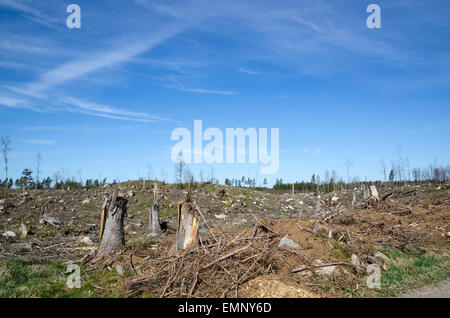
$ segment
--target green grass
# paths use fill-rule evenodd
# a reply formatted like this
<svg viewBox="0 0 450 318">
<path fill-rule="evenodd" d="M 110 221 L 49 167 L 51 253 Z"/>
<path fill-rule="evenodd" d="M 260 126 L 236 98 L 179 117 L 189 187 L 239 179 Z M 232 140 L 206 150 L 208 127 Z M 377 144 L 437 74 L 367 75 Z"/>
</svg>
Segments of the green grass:
<svg viewBox="0 0 450 318">
<path fill-rule="evenodd" d="M 382 273 L 381 280 L 381 295 L 388 296 L 396 296 L 410 289 L 422 287 L 450 277 L 450 257 L 446 256 L 432 255 L 428 255 L 420 258 L 408 257 L 405 259 L 401 259 L 401 262 L 390 266 L 388 270 Z"/>
<path fill-rule="evenodd" d="M 54 297 L 63 298 L 116 297 L 119 295 L 121 278 L 115 270 L 107 271 L 86 272 L 84 267 L 81 268 L 81 288 L 70 289 L 65 285 L 69 274 L 65 274 L 66 265 L 53 261 L 48 261 L 32 259 L 9 259 L 0 261 L 0 298 L 56 298 Z M 131 274 L 125 273 L 125 277 Z M 100 287 L 95 289 L 94 285 Z"/>
<path fill-rule="evenodd" d="M 430 191 L 425 193 L 426 196 L 433 196 L 443 194 L 450 192 L 450 190 L 448 189 L 442 189 L 438 190 L 430 190 Z"/>
</svg>

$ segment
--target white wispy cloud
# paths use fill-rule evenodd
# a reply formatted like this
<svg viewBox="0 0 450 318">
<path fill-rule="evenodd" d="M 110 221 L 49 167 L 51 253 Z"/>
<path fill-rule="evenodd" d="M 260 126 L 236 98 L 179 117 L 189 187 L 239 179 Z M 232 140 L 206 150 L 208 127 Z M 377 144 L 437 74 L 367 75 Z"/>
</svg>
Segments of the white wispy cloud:
<svg viewBox="0 0 450 318">
<path fill-rule="evenodd" d="M 72 112 L 76 112 L 105 118 L 141 122 L 158 122 L 165 121 L 169 120 L 169 119 L 143 112 L 134 112 L 118 108 L 113 106 L 95 103 L 93 102 L 82 100 L 72 97 L 66 97 L 59 100 L 66 106 L 65 110 Z"/>
<path fill-rule="evenodd" d="M 183 85 L 178 81 L 173 78 L 171 78 L 171 79 L 174 84 L 167 85 L 166 87 L 176 89 L 185 92 L 197 93 L 204 94 L 208 94 L 229 95 L 233 95 L 237 94 L 237 92 L 231 91 L 213 90 L 200 88 L 190 88 L 186 87 Z"/>
<path fill-rule="evenodd" d="M 253 75 L 257 75 L 261 73 L 247 68 L 241 67 L 238 70 L 239 72 L 248 74 Z"/>
<path fill-rule="evenodd" d="M 134 112 L 109 105 L 92 102 L 72 97 L 66 97 L 60 98 L 56 101 L 52 101 L 45 98 L 38 99 L 25 96 L 25 99 L 19 99 L 6 96 L 0 96 L 0 105 L 12 108 L 18 108 L 31 110 L 37 112 L 70 112 L 111 119 L 146 123 L 170 121 L 170 119 L 160 116 L 150 114 L 146 112 Z"/>
<path fill-rule="evenodd" d="M 9 107 L 16 107 L 22 103 L 22 101 L 17 99 L 13 98 L 4 97 L 0 96 L 0 104 Z"/>
<path fill-rule="evenodd" d="M 289 18 L 291 19 L 291 20 L 303 25 L 307 26 L 320 33 L 321 33 L 325 32 L 315 24 L 310 21 L 306 20 L 305 19 L 300 17 L 293 16 Z"/>
<path fill-rule="evenodd" d="M 0 0 L 0 6 L 1 6 L 18 11 L 24 14 L 24 16 L 31 20 L 46 26 L 50 27 L 54 27 L 57 23 L 61 21 L 53 17 L 43 13 L 39 10 L 33 8 L 17 1 L 13 0 Z"/>
</svg>

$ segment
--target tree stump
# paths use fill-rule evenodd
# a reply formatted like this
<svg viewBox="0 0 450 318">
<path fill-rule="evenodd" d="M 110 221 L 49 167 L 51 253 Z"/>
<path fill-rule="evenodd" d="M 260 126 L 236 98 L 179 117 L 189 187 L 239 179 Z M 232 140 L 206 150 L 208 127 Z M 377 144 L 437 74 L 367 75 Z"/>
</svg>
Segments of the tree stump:
<svg viewBox="0 0 450 318">
<path fill-rule="evenodd" d="M 151 209 L 150 211 L 149 218 L 149 236 L 152 237 L 160 235 L 162 232 L 159 215 L 159 206 L 158 204 L 154 204 Z"/>
<path fill-rule="evenodd" d="M 115 190 L 112 196 L 106 197 L 102 207 L 102 211 L 99 243 L 95 251 L 90 255 L 86 257 L 83 263 L 89 262 L 90 260 L 97 261 L 109 256 L 117 253 L 125 247 L 124 226 L 124 217 L 127 216 L 127 200 L 126 195 L 120 194 L 118 190 Z"/>
<path fill-rule="evenodd" d="M 180 203 L 178 206 L 178 221 L 176 242 L 175 247 L 175 251 L 185 250 L 191 247 L 198 245 L 198 232 L 199 226 L 198 221 L 197 210 L 195 205 L 190 199 L 190 195 L 188 194 L 184 202 Z"/>
<path fill-rule="evenodd" d="M 162 232 L 161 224 L 160 223 L 159 213 L 158 194 L 157 185 L 155 182 L 154 187 L 154 203 L 150 211 L 149 218 L 149 232 L 151 233 L 148 235 L 152 237 L 160 235 Z"/>
</svg>

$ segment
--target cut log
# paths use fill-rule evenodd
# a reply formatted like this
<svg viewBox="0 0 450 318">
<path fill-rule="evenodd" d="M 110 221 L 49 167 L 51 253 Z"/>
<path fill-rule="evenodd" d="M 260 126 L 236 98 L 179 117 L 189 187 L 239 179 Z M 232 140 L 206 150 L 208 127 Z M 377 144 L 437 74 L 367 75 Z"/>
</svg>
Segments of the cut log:
<svg viewBox="0 0 450 318">
<path fill-rule="evenodd" d="M 96 261 L 103 259 L 120 251 L 125 247 L 124 226 L 124 217 L 127 216 L 127 200 L 126 195 L 120 194 L 118 190 L 115 190 L 112 196 L 106 197 L 103 205 L 101 218 L 100 235 L 99 243 L 95 251 L 84 259 L 82 263 L 86 263 L 91 260 Z"/>
<path fill-rule="evenodd" d="M 190 195 L 188 194 L 184 202 L 180 203 L 178 206 L 178 217 L 177 234 L 175 246 L 175 251 L 185 250 L 191 247 L 198 245 L 198 233 L 199 227 L 197 214 L 197 210 L 194 203 L 190 199 Z"/>
</svg>

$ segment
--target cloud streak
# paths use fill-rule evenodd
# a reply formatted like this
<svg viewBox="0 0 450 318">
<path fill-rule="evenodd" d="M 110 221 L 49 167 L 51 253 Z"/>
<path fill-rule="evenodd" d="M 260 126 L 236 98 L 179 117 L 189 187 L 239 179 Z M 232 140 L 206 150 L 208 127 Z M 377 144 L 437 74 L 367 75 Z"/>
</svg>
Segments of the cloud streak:
<svg viewBox="0 0 450 318">
<path fill-rule="evenodd" d="M 178 81 L 173 78 L 171 78 L 171 79 L 174 84 L 170 85 L 168 85 L 165 87 L 176 89 L 180 91 L 192 93 L 208 94 L 227 95 L 233 95 L 237 94 L 237 92 L 231 91 L 213 90 L 200 88 L 190 88 L 186 87 L 183 85 Z"/>
<path fill-rule="evenodd" d="M 134 112 L 107 105 L 99 104 L 71 97 L 66 97 L 59 100 L 66 106 L 66 110 L 68 111 L 91 115 L 105 118 L 141 122 L 148 122 L 146 123 L 155 122 L 168 121 L 169 119 L 153 115 L 143 112 Z"/>
<path fill-rule="evenodd" d="M 0 0 L 0 6 L 8 8 L 17 11 L 21 12 L 24 16 L 33 21 L 46 26 L 50 27 L 54 27 L 59 22 L 63 22 L 45 14 L 40 11 L 28 6 L 18 2 L 14 0 Z"/>
</svg>

